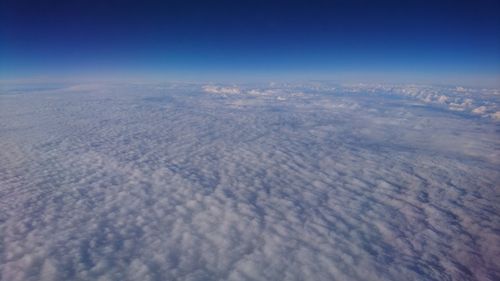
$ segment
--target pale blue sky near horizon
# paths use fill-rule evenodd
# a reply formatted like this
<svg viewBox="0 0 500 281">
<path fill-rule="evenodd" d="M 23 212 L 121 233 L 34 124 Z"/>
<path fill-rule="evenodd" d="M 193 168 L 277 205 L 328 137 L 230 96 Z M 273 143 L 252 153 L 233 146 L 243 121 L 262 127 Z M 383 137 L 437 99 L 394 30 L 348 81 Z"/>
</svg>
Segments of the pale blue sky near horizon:
<svg viewBox="0 0 500 281">
<path fill-rule="evenodd" d="M 500 65 L 499 2 L 487 0 L 473 1 L 272 1 L 219 1 L 215 2 L 195 1 L 61 1 L 9 1 L 2 1 L 0 9 L 0 80 L 44 79 L 49 80 L 81 79 L 94 80 L 98 79 L 151 80 L 230 81 L 318 79 L 352 82 L 393 82 L 447 84 L 496 87 L 500 86 Z"/>
</svg>

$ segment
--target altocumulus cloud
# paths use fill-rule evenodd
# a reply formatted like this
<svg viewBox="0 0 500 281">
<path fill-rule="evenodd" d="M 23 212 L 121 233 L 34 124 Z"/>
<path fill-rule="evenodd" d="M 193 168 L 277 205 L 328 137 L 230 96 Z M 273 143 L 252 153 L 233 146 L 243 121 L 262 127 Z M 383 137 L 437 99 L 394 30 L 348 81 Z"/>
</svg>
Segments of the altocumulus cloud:
<svg viewBox="0 0 500 281">
<path fill-rule="evenodd" d="M 407 86 L 331 85 L 281 85 L 246 87 L 175 84 L 154 85 L 142 84 L 118 85 L 105 84 L 44 89 L 6 88 L 0 95 L 0 272 L 3 280 L 499 280 L 500 230 L 498 123 L 492 118 L 498 110 L 497 96 L 485 90 Z"/>
</svg>

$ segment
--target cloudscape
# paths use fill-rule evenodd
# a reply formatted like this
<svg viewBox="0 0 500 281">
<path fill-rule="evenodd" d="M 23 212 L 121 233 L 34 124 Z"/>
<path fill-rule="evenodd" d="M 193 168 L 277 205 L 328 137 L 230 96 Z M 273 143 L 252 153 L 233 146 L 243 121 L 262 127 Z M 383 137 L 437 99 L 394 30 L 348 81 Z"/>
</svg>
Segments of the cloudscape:
<svg viewBox="0 0 500 281">
<path fill-rule="evenodd" d="M 216 1 L 5 1 L 0 6 L 0 280 L 461 280 L 500 280 L 500 60 L 499 3 L 495 1 Z"/>
</svg>

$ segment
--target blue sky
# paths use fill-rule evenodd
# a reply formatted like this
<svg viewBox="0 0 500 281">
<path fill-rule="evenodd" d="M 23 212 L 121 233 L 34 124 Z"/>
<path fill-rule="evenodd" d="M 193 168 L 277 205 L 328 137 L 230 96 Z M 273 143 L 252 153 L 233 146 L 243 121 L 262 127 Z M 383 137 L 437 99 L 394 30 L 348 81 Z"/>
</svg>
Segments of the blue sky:
<svg viewBox="0 0 500 281">
<path fill-rule="evenodd" d="M 160 79 L 205 79 L 300 78 L 379 79 L 441 81 L 475 81 L 479 83 L 497 83 L 500 71 L 499 1 L 213 1 L 13 1 L 2 1 L 0 20 L 0 79 L 19 79 L 37 77 L 85 77 L 92 78 L 115 77 L 142 77 Z"/>
</svg>

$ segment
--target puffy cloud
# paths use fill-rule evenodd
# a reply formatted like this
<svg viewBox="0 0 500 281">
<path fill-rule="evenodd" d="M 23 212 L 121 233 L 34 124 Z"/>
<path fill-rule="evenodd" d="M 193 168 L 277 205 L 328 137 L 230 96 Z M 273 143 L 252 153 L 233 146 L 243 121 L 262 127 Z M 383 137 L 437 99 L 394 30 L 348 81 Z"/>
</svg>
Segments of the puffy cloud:
<svg viewBox="0 0 500 281">
<path fill-rule="evenodd" d="M 479 89 L 459 87 L 447 87 L 416 85 L 390 85 L 368 84 L 357 84 L 355 85 L 344 85 L 337 89 L 332 88 L 329 92 L 361 94 L 378 95 L 382 93 L 400 98 L 414 100 L 428 104 L 440 109 L 447 109 L 453 111 L 457 111 L 463 114 L 477 114 L 473 109 L 486 107 L 486 111 L 480 117 L 489 117 L 495 120 L 494 113 L 499 110 L 498 95 L 498 89 Z"/>
<path fill-rule="evenodd" d="M 482 114 L 486 113 L 487 109 L 486 106 L 481 106 L 479 107 L 478 107 L 472 110 L 472 113 L 477 114 Z"/>
<path fill-rule="evenodd" d="M 500 111 L 498 111 L 492 114 L 492 118 L 496 120 L 500 120 Z"/>
<path fill-rule="evenodd" d="M 448 101 L 448 97 L 444 95 L 440 95 L 437 101 L 439 103 L 446 103 Z"/>
<path fill-rule="evenodd" d="M 225 95 L 230 94 L 228 95 L 235 94 L 240 94 L 241 92 L 240 88 L 236 87 L 223 87 L 211 85 L 206 85 L 204 86 L 203 87 L 203 91 L 213 94 L 223 94 Z"/>
<path fill-rule="evenodd" d="M 274 95 L 278 93 L 280 93 L 280 91 L 278 91 L 275 89 L 268 89 L 264 90 L 258 89 L 251 89 L 247 91 L 247 94 L 252 95 L 261 96 L 265 96 Z"/>
<path fill-rule="evenodd" d="M 497 280 L 500 268 L 496 260 L 500 253 L 499 172 L 498 135 L 495 124 L 483 118 L 472 118 L 419 102 L 422 92 L 441 91 L 407 86 L 405 95 L 389 86 L 330 91 L 331 85 L 274 86 L 272 95 L 232 95 L 234 87 L 219 86 L 200 90 L 200 85 L 107 85 L 104 91 L 84 87 L 74 91 L 47 90 L 0 95 L 0 280 L 422 280 Z M 489 101 L 486 115 L 496 106 L 495 99 L 484 94 L 473 101 L 476 108 Z M 202 93 L 211 91 L 228 95 L 224 99 Z M 450 98 L 450 102 L 461 104 L 466 100 Z M 434 101 L 439 99 L 440 93 L 432 96 Z"/>
</svg>

